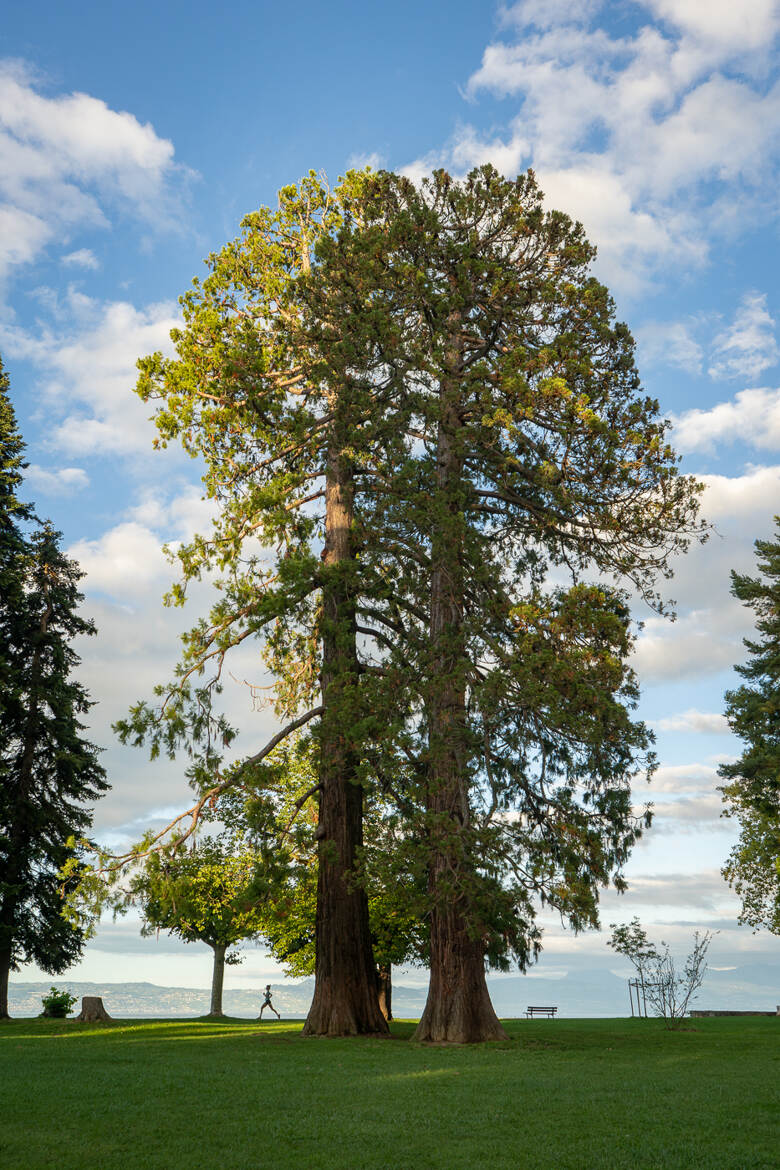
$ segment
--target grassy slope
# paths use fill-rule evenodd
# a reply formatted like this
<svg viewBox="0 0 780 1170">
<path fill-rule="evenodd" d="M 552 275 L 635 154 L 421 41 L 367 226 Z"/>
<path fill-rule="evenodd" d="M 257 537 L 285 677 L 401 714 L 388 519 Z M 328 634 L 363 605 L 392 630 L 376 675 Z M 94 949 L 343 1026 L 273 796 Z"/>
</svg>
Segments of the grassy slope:
<svg viewBox="0 0 780 1170">
<path fill-rule="evenodd" d="M 304 1041 L 299 1024 L 238 1021 L 146 1022 L 82 1025 L 72 1021 L 22 1020 L 0 1023 L 0 1165 L 5 1170 L 96 1170 L 263 1169 L 407 1170 L 542 1167 L 583 1170 L 652 1167 L 777 1167 L 780 1163 L 780 1019 L 697 1020 L 696 1030 L 668 1033 L 658 1021 L 598 1020 L 510 1021 L 511 1042 L 471 1048 L 424 1047 L 401 1042 L 413 1026 L 396 1023 L 394 1040 Z"/>
</svg>

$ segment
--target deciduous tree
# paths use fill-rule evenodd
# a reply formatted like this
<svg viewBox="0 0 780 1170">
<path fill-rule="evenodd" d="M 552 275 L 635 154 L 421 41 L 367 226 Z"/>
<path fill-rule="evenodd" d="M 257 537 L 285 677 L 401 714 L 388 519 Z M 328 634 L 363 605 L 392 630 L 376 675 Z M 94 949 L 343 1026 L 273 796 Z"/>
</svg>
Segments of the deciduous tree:
<svg viewBox="0 0 780 1170">
<path fill-rule="evenodd" d="M 256 938 L 262 927 L 264 906 L 258 887 L 257 872 L 259 860 L 257 853 L 233 834 L 200 837 L 189 847 L 149 853 L 139 871 L 133 875 L 124 899 L 124 906 L 137 905 L 142 915 L 142 935 L 152 935 L 162 929 L 178 936 L 186 942 L 203 942 L 212 949 L 214 957 L 209 1015 L 222 1016 L 224 965 L 241 961 L 238 952 L 230 953 L 229 948 L 245 939 Z"/>
</svg>

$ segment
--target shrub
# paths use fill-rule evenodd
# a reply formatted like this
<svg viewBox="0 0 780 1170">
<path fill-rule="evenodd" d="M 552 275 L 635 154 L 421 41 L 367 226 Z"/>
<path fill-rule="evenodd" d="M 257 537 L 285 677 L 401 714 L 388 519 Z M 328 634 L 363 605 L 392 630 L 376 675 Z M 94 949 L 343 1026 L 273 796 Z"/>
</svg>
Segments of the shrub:
<svg viewBox="0 0 780 1170">
<path fill-rule="evenodd" d="M 53 985 L 49 993 L 42 997 L 43 1010 L 42 1016 L 50 1018 L 66 1018 L 78 998 L 65 990 L 57 990 Z"/>
</svg>

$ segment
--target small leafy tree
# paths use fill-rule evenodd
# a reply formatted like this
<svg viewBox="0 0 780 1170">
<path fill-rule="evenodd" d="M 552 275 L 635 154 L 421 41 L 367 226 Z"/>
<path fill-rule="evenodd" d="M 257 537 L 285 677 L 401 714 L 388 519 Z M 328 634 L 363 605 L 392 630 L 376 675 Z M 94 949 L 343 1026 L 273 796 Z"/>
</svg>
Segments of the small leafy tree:
<svg viewBox="0 0 780 1170">
<path fill-rule="evenodd" d="M 217 837 L 203 837 L 191 847 L 161 853 L 154 851 L 148 854 L 140 871 L 133 876 L 124 900 L 125 906 L 136 905 L 141 911 L 143 922 L 141 933 L 148 936 L 162 929 L 178 936 L 186 942 L 204 942 L 214 951 L 210 1015 L 221 1016 L 225 965 L 240 963 L 241 957 L 228 949 L 242 940 L 256 937 L 262 926 L 263 909 L 256 882 L 257 855 L 254 850 L 223 834 Z"/>
<path fill-rule="evenodd" d="M 636 917 L 629 924 L 619 925 L 611 924 L 612 933 L 607 945 L 630 960 L 637 972 L 643 995 L 649 1001 L 656 1014 L 665 1020 L 668 1028 L 679 1028 L 691 1002 L 701 985 L 707 968 L 706 957 L 713 935 L 711 931 L 695 932 L 693 949 L 686 959 L 683 971 L 679 972 L 667 943 L 662 940 L 659 949 L 649 941 L 645 930 Z"/>
<path fill-rule="evenodd" d="M 741 834 L 722 872 L 743 902 L 739 921 L 780 935 L 780 737 L 778 730 L 780 715 L 780 517 L 774 517 L 778 530 L 774 540 L 755 541 L 760 576 L 754 577 L 732 573 L 732 594 L 754 611 L 760 640 L 744 640 L 750 661 L 734 667 L 744 680 L 743 685 L 726 693 L 726 715 L 731 729 L 746 745 L 737 761 L 720 766 L 719 773 L 727 782 L 721 789 L 726 807 L 724 815 L 737 817 Z"/>
<path fill-rule="evenodd" d="M 620 925 L 610 924 L 613 933 L 607 944 L 618 953 L 629 959 L 635 968 L 642 994 L 642 1002 L 646 1005 L 646 986 L 649 978 L 648 974 L 649 966 L 659 958 L 658 952 L 653 944 L 649 942 L 647 935 L 638 918 L 634 917 L 630 923 Z"/>
</svg>

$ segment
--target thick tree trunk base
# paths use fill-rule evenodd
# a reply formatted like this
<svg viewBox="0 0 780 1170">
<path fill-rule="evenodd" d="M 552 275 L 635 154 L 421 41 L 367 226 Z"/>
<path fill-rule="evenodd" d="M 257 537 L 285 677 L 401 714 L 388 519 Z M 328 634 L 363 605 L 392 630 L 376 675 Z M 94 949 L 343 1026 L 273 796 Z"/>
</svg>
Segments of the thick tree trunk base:
<svg viewBox="0 0 780 1170">
<path fill-rule="evenodd" d="M 467 1044 L 509 1039 L 492 1006 L 486 983 L 483 948 L 479 943 L 469 939 L 457 911 L 452 908 L 432 915 L 431 975 L 426 1006 L 412 1039 L 417 1042 L 434 1043 Z"/>
<path fill-rule="evenodd" d="M 315 987 L 315 995 L 303 1029 L 303 1036 L 340 1037 L 358 1035 L 388 1036 L 389 1032 L 387 1023 L 379 1008 L 375 983 L 364 981 L 359 985 L 353 982 L 324 980 L 320 979 Z"/>
<path fill-rule="evenodd" d="M 102 997 L 96 997 L 84 996 L 82 999 L 82 1006 L 80 1014 L 75 1018 L 82 1022 L 91 1022 L 103 1020 L 108 1021 L 112 1019 L 105 1009 L 103 1004 Z"/>
<path fill-rule="evenodd" d="M 456 988 L 451 995 L 432 995 L 430 991 L 423 1015 L 412 1037 L 413 1041 L 442 1044 L 468 1044 L 509 1039 L 496 1015 L 485 986 L 483 995 L 477 995 L 472 991 Z"/>
</svg>

